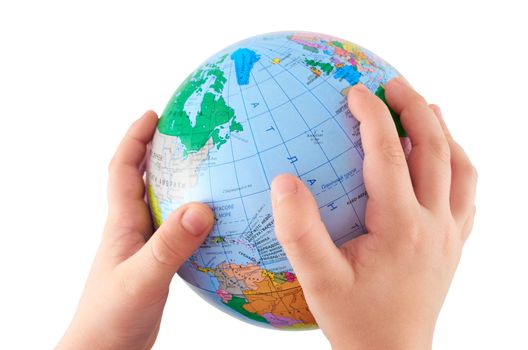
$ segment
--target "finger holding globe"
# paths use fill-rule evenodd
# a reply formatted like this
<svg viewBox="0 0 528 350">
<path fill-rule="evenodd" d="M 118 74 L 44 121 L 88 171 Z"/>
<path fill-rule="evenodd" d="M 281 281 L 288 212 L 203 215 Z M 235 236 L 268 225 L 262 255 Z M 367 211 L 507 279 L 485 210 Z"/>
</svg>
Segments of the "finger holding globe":
<svg viewBox="0 0 528 350">
<path fill-rule="evenodd" d="M 366 232 L 365 211 L 367 196 L 363 179 L 363 152 L 358 121 L 351 115 L 347 105 L 347 93 L 349 88 L 360 83 L 385 102 L 385 84 L 400 74 L 382 59 L 362 47 L 328 35 L 303 32 L 280 32 L 249 38 L 220 51 L 196 69 L 174 93 L 160 119 L 153 140 L 147 170 L 147 190 L 150 206 L 156 226 L 161 225 L 171 212 L 187 202 L 203 202 L 214 210 L 215 225 L 209 237 L 181 268 L 179 274 L 198 294 L 215 306 L 236 317 L 256 325 L 278 329 L 314 329 L 317 324 L 307 305 L 299 280 L 275 235 L 270 196 L 271 181 L 279 174 L 289 173 L 299 178 L 314 196 L 323 222 L 334 244 L 339 246 Z M 399 136 L 406 137 L 397 115 L 391 111 Z"/>
</svg>

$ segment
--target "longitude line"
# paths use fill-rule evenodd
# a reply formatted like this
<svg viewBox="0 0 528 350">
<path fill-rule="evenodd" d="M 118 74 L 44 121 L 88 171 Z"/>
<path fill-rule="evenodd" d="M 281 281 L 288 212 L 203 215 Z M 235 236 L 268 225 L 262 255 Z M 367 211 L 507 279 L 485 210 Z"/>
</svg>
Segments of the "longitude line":
<svg viewBox="0 0 528 350">
<path fill-rule="evenodd" d="M 353 210 L 359 223 L 364 226 L 358 215 L 356 210 L 352 204 L 349 196 L 339 175 L 330 161 L 324 150 L 320 144 L 318 144 L 328 163 L 331 167 L 340 183 L 343 191 L 345 195 L 346 195 Z M 296 111 L 303 121 L 311 133 L 312 130 L 296 106 L 292 103 Z M 310 89 L 310 92 L 314 98 L 316 98 L 321 105 L 322 105 L 330 116 L 333 117 L 333 115 L 328 109 L 317 97 Z M 284 69 L 296 80 L 306 89 L 307 89 L 297 77 L 283 67 L 282 68 Z M 274 79 L 273 79 L 285 95 L 285 96 L 289 98 L 288 94 L 284 90 L 280 84 Z M 261 62 L 260 64 L 267 70 L 267 69 Z"/>
<path fill-rule="evenodd" d="M 252 232 L 251 224 L 247 214 L 247 210 L 245 206 L 244 199 L 241 192 L 240 185 L 238 177 L 237 169 L 236 168 L 232 141 L 228 144 L 230 144 L 231 153 L 233 161 L 233 166 L 238 189 L 241 203 L 242 203 L 242 207 L 244 211 L 244 215 L 248 226 L 247 227 L 251 234 Z M 267 269 L 264 261 L 257 246 L 255 245 L 255 249 L 260 259 L 261 265 L 266 269 Z M 246 114 L 246 117 L 248 117 L 245 102 L 243 98 L 242 99 L 243 103 Z M 266 178 L 266 181 L 268 181 L 263 167 L 262 169 Z M 231 139 L 231 131 L 229 128 L 229 134 Z M 262 167 L 262 162 L 259 154 L 259 158 Z M 257 155 L 259 150 L 255 149 L 257 153 Z M 268 183 L 268 190 L 269 188 L 269 181 Z M 250 128 L 251 130 L 251 125 Z"/>
</svg>

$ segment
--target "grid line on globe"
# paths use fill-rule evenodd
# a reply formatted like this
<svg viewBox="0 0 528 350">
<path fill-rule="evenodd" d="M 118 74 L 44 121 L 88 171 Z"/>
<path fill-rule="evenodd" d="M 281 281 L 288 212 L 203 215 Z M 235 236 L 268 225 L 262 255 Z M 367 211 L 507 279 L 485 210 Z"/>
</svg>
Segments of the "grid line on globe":
<svg viewBox="0 0 528 350">
<path fill-rule="evenodd" d="M 306 88 L 307 92 L 313 95 L 313 96 L 325 109 L 328 113 L 330 117 L 343 131 L 344 135 L 349 139 L 353 147 L 354 145 L 350 139 L 339 123 L 334 119 L 332 114 L 321 100 L 317 98 L 310 89 Z M 326 159 L 326 162 L 322 164 L 328 164 L 331 166 L 334 173 L 337 178 L 340 178 L 332 163 L 319 143 L 317 143 L 323 154 Z M 308 124 L 305 120 L 302 115 L 295 106 L 296 105 L 292 104 L 299 115 L 305 124 L 309 132 L 312 132 L 312 128 L 310 128 Z M 347 197 L 350 202 L 350 198 L 341 180 L 339 183 L 343 191 L 343 195 Z M 277 84 L 288 98 L 291 104 L 291 99 L 278 82 L 273 78 Z M 298 78 L 289 71 L 285 70 L 288 74 L 292 75 L 292 78 L 298 81 Z M 351 206 L 359 222 L 361 222 L 353 205 Z M 255 80 L 257 87 L 258 89 L 258 82 Z M 286 142 L 284 145 L 287 148 Z M 360 155 L 362 159 L 363 158 L 361 153 Z M 300 176 L 300 175 L 297 171 L 297 175 Z"/>
<path fill-rule="evenodd" d="M 335 244 L 340 245 L 365 232 L 364 214 L 367 198 L 362 175 L 363 152 L 357 120 L 349 113 L 346 96 L 348 88 L 361 82 L 384 101 L 384 86 L 391 78 L 400 75 L 395 69 L 368 50 L 344 40 L 322 34 L 302 32 L 279 32 L 253 37 L 234 44 L 212 56 L 191 73 L 175 92 L 161 116 L 153 141 L 147 168 L 147 194 L 155 226 L 159 226 L 174 209 L 189 201 L 205 202 L 215 212 L 215 224 L 209 237 L 181 268 L 179 274 L 193 290 L 213 305 L 233 316 L 259 326 L 284 330 L 312 329 L 318 327 L 306 302 L 296 275 L 275 236 L 270 197 L 270 183 L 275 176 L 282 173 L 292 173 L 301 179 L 313 194 L 318 204 L 322 218 Z M 397 128 L 400 120 L 393 114 Z"/>
</svg>

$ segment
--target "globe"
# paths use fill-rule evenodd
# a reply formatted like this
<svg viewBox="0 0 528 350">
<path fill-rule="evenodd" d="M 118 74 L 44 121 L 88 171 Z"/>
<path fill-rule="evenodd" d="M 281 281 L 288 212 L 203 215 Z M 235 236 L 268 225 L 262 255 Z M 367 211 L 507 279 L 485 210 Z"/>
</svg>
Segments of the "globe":
<svg viewBox="0 0 528 350">
<path fill-rule="evenodd" d="M 194 291 L 215 306 L 235 317 L 254 324 L 275 329 L 290 330 L 314 329 L 318 326 L 306 302 L 296 275 L 275 235 L 270 198 L 270 182 L 280 173 L 294 173 L 310 189 L 319 205 L 321 216 L 334 242 L 338 246 L 366 232 L 364 216 L 367 197 L 362 174 L 363 153 L 358 122 L 350 113 L 346 98 L 348 87 L 361 83 L 385 102 L 384 88 L 389 79 L 399 75 L 395 69 L 373 53 L 353 43 L 328 35 L 305 32 L 279 32 L 252 37 L 232 45 L 210 57 L 187 77 L 171 98 L 160 118 L 153 140 L 147 167 L 147 195 L 155 227 L 159 226 L 171 212 L 186 202 L 199 201 L 210 205 L 215 215 L 215 224 L 208 238 L 180 269 L 178 273 Z M 398 117 L 393 116 L 400 136 L 404 136 Z"/>
</svg>

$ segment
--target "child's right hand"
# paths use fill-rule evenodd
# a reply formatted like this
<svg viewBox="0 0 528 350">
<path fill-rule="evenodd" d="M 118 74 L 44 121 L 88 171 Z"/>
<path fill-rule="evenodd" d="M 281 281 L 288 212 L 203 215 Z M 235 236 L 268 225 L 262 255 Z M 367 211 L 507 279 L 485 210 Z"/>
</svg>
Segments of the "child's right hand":
<svg viewBox="0 0 528 350">
<path fill-rule="evenodd" d="M 402 123 L 412 142 L 412 150 L 407 160 L 401 147 L 397 132 L 387 107 L 374 95 L 361 85 L 353 87 L 348 95 L 351 112 L 359 121 L 365 155 L 363 172 L 367 191 L 369 195 L 365 219 L 368 232 L 338 248 L 334 245 L 319 215 L 317 204 L 308 189 L 295 176 L 285 175 L 277 177 L 272 184 L 272 199 L 277 236 L 288 256 L 303 288 L 308 304 L 320 327 L 328 338 L 334 349 L 430 349 L 436 320 L 460 258 L 462 247 L 472 227 L 475 208 L 476 171 L 461 147 L 451 137 L 436 106 L 430 105 L 400 78 L 390 80 L 386 88 L 386 98 L 393 110 L 400 115 Z"/>
</svg>

